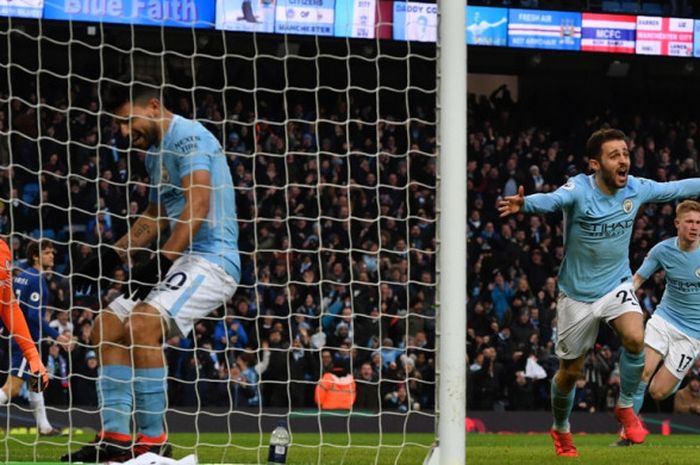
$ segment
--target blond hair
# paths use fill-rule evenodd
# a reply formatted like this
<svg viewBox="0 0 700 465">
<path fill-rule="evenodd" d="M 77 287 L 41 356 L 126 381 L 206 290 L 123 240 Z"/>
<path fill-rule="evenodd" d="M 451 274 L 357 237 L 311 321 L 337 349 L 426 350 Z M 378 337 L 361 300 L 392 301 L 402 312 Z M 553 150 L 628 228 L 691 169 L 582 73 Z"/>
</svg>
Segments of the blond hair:
<svg viewBox="0 0 700 465">
<path fill-rule="evenodd" d="M 676 217 L 679 217 L 684 214 L 688 212 L 693 211 L 700 213 L 700 202 L 693 200 L 685 200 L 677 205 L 676 210 Z"/>
</svg>

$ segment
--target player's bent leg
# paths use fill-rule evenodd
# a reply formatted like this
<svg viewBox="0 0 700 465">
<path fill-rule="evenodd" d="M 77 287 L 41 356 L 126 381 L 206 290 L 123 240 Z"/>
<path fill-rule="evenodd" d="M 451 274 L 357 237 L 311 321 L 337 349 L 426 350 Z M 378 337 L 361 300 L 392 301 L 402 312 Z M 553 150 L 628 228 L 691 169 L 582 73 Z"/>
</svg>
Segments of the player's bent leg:
<svg viewBox="0 0 700 465">
<path fill-rule="evenodd" d="M 682 380 L 678 378 L 665 366 L 661 366 L 652 381 L 649 387 L 649 392 L 653 399 L 659 401 L 666 399 L 676 391 Z"/>
<path fill-rule="evenodd" d="M 575 382 L 582 373 L 585 357 L 584 355 L 572 360 L 560 359 L 560 367 L 552 380 L 551 391 L 552 412 L 554 417 L 553 429 L 562 432 L 567 432 L 570 430 L 569 419 L 573 405 Z"/>
<path fill-rule="evenodd" d="M 30 390 L 29 393 L 29 403 L 36 421 L 37 428 L 39 435 L 46 436 L 53 436 L 60 435 L 60 431 L 53 428 L 49 422 L 46 414 L 46 410 L 44 402 L 43 393 L 36 393 Z M 22 387 L 25 382 L 24 378 L 12 375 L 9 375 L 1 390 L 0 403 L 5 404 L 11 399 L 19 395 Z"/>
<path fill-rule="evenodd" d="M 645 352 L 645 362 L 641 377 L 641 379 L 633 398 L 633 408 L 635 413 L 638 415 L 642 407 L 646 390 L 650 381 L 656 372 L 662 360 L 662 355 L 650 346 L 646 346 L 644 350 Z"/>
<path fill-rule="evenodd" d="M 98 316 L 91 332 L 91 343 L 97 346 L 100 362 L 97 383 L 98 405 L 102 418 L 102 430 L 93 441 L 76 451 L 69 452 L 61 457 L 62 461 L 94 463 L 108 461 L 122 462 L 132 458 L 130 425 L 133 402 L 131 386 L 133 374 L 124 328 L 124 324 L 118 315 L 110 309 L 105 309 Z M 125 298 L 120 297 L 115 302 Z"/>
<path fill-rule="evenodd" d="M 646 346 L 644 350 L 645 350 L 645 363 L 641 378 L 644 383 L 648 384 L 656 372 L 663 358 L 662 354 L 650 346 Z"/>
<path fill-rule="evenodd" d="M 566 456 L 573 457 L 578 456 L 578 452 L 573 443 L 573 439 L 570 430 L 569 418 L 573 407 L 575 390 L 574 389 L 576 380 L 582 373 L 585 357 L 584 355 L 572 360 L 560 359 L 560 366 L 552 381 L 551 390 L 551 397 L 552 411 L 554 418 L 554 423 L 550 433 L 554 443 L 555 451 L 559 456 Z"/>
<path fill-rule="evenodd" d="M 637 393 L 645 365 L 643 316 L 640 312 L 630 311 L 620 315 L 610 322 L 620 338 L 623 346 L 620 352 L 620 395 L 614 411 L 617 418 L 623 426 L 625 437 L 635 444 L 643 442 L 648 432 L 635 412 L 633 407 L 635 394 Z"/>
<path fill-rule="evenodd" d="M 623 346 L 629 353 L 638 354 L 643 353 L 644 347 L 644 318 L 642 312 L 630 311 L 620 315 L 609 322 L 620 338 Z"/>
<path fill-rule="evenodd" d="M 131 438 L 130 422 L 133 403 L 131 387 L 133 375 L 124 324 L 117 314 L 108 309 L 101 312 L 97 319 L 91 334 L 91 342 L 98 347 L 98 352 L 100 359 L 100 365 L 98 383 L 98 404 L 102 412 L 103 422 L 103 433 L 117 441 L 128 442 Z"/>
<path fill-rule="evenodd" d="M 112 310 L 106 309 L 101 312 L 96 319 L 90 337 L 90 342 L 98 348 L 99 359 L 101 365 L 130 365 L 131 363 L 124 323 Z"/>
<path fill-rule="evenodd" d="M 61 435 L 61 431 L 53 427 L 50 423 L 47 416 L 43 392 L 34 392 L 30 390 L 28 394 L 29 403 L 36 421 L 38 433 L 41 436 L 57 436 Z"/>
<path fill-rule="evenodd" d="M 620 338 L 623 346 L 620 355 L 620 371 L 621 381 L 620 398 L 618 401 L 618 406 L 624 408 L 632 406 L 634 396 L 642 376 L 644 368 L 644 338 L 643 317 L 641 313 L 637 312 L 627 312 L 619 316 L 610 322 Z"/>
<path fill-rule="evenodd" d="M 141 302 L 134 309 L 126 325 L 126 333 L 132 347 L 135 367 L 135 378 L 134 387 L 136 410 L 136 421 L 138 434 L 134 450 L 135 457 L 147 452 L 154 452 L 160 455 L 170 455 L 169 447 L 166 442 L 167 438 L 164 428 L 164 420 L 167 403 L 166 391 L 167 375 L 162 343 L 166 330 L 166 324 L 159 310 L 152 306 Z"/>
<path fill-rule="evenodd" d="M 0 390 L 0 405 L 4 405 L 10 402 L 10 400 L 18 395 L 24 380 L 15 376 L 10 375 L 7 378 L 5 383 Z"/>
<path fill-rule="evenodd" d="M 557 338 L 555 350 L 556 354 L 559 358 L 559 368 L 552 381 L 551 392 L 552 413 L 554 418 L 551 434 L 557 456 L 577 456 L 578 452 L 574 446 L 570 430 L 569 420 L 574 400 L 575 390 L 575 382 L 582 372 L 586 353 L 594 345 L 598 330 L 600 317 L 596 309 L 597 303 L 579 302 L 563 294 L 557 304 Z"/>
<path fill-rule="evenodd" d="M 7 378 L 5 383 L 0 391 L 0 404 L 6 404 L 13 398 L 19 395 L 24 384 L 28 366 L 26 359 L 18 352 L 11 357 L 11 365 L 10 374 Z M 30 390 L 28 395 L 31 409 L 36 422 L 38 432 L 40 436 L 56 436 L 61 434 L 60 430 L 53 428 L 48 420 L 43 395 L 43 393 L 35 393 Z"/>
<path fill-rule="evenodd" d="M 2 388 L 2 392 L 5 396 L 8 399 L 0 403 L 6 403 L 14 397 L 18 396 L 24 383 L 24 379 L 23 378 L 11 375 L 7 377 L 6 381 Z"/>
</svg>

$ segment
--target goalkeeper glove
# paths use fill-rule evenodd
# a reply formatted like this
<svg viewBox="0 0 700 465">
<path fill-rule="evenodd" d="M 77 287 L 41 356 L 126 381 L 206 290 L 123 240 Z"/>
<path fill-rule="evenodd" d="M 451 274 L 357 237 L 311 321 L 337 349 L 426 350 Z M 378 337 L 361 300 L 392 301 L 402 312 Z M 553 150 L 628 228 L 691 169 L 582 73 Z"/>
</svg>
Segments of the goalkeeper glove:
<svg viewBox="0 0 700 465">
<path fill-rule="evenodd" d="M 142 264 L 135 266 L 132 271 L 131 277 L 130 292 L 132 300 L 141 300 L 145 299 L 155 285 L 163 280 L 167 274 L 173 263 L 170 259 L 161 254 L 156 254 L 146 262 Z"/>
<path fill-rule="evenodd" d="M 41 392 L 48 387 L 49 377 L 47 370 L 39 357 L 37 356 L 27 360 L 31 371 L 31 375 L 29 380 L 30 388 L 33 392 Z"/>
<path fill-rule="evenodd" d="M 114 270 L 114 268 L 122 263 L 121 257 L 113 248 L 105 246 L 101 246 L 98 254 L 94 255 L 74 273 L 72 281 L 76 295 L 88 295 L 97 291 L 100 276 L 106 275 Z"/>
</svg>

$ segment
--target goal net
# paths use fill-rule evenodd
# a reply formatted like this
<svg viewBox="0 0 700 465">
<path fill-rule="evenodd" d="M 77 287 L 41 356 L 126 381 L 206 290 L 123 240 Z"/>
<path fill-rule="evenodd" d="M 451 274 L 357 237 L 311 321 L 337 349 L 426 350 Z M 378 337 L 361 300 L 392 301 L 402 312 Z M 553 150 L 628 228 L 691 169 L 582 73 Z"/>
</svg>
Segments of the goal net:
<svg viewBox="0 0 700 465">
<path fill-rule="evenodd" d="M 160 188 L 144 166 L 145 153 L 135 149 L 103 104 L 102 87 L 127 73 L 134 81 L 145 75 L 161 84 L 161 103 L 175 114 L 201 122 L 222 145 L 235 190 L 235 205 L 225 205 L 239 226 L 240 278 L 235 295 L 194 325 L 192 333 L 164 338 L 167 373 L 166 429 L 176 458 L 196 452 L 204 463 L 266 463 L 269 437 L 279 420 L 285 420 L 292 435 L 288 463 L 421 463 L 429 450 L 435 429 L 436 247 L 435 5 L 405 3 L 428 12 L 421 16 L 381 0 L 264 1 L 84 0 L 0 0 L 0 81 L 0 229 L 12 251 L 16 273 L 31 265 L 24 253 L 29 242 L 46 238 L 55 248 L 55 263 L 41 273 L 48 283 L 47 305 L 39 312 L 54 329 L 74 335 L 77 344 L 71 352 L 53 343 L 45 333 L 39 346 L 51 380 L 44 396 L 49 422 L 66 436 L 53 438 L 35 434 L 34 404 L 27 401 L 26 387 L 1 411 L 3 461 L 50 461 L 91 441 L 103 427 L 97 392 L 100 355 L 90 338 L 98 314 L 129 287 L 130 266 L 101 271 L 96 292 L 75 293 L 73 278 L 83 264 L 128 232 L 149 204 L 149 191 Z M 3 332 L 2 379 L 12 370 L 12 346 Z M 149 248 L 158 252 L 172 228 Z M 143 250 L 132 263 L 148 259 Z"/>
</svg>

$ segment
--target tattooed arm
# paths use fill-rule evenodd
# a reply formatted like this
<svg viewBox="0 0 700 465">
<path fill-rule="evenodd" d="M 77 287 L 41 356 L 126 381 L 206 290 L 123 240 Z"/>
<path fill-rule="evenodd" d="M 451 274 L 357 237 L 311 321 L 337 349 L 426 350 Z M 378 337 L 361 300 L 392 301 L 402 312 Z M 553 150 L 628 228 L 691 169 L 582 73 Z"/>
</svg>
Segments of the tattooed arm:
<svg viewBox="0 0 700 465">
<path fill-rule="evenodd" d="M 115 243 L 115 247 L 123 261 L 127 260 L 129 252 L 136 251 L 140 248 L 146 248 L 159 236 L 159 232 L 167 227 L 168 224 L 166 216 L 162 214 L 158 204 L 153 203 L 149 203 L 149 205 L 139 218 L 130 228 L 128 233 L 122 237 Z"/>
</svg>

